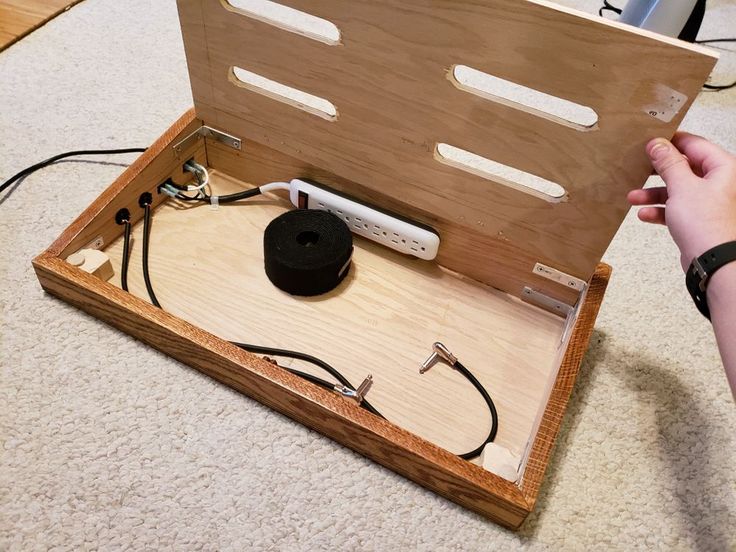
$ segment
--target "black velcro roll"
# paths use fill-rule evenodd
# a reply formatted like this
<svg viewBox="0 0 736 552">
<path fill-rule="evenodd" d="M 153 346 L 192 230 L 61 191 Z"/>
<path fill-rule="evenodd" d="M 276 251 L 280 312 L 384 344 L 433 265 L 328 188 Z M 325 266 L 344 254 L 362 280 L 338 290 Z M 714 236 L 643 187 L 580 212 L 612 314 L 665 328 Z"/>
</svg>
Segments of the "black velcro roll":
<svg viewBox="0 0 736 552">
<path fill-rule="evenodd" d="M 349 272 L 353 248 L 352 235 L 346 224 L 337 216 L 325 211 L 300 209 L 287 212 L 274 219 L 267 227 L 264 234 L 264 257 L 266 274 L 272 283 L 280 289 L 293 295 L 312 296 L 325 293 L 335 288 Z"/>
</svg>

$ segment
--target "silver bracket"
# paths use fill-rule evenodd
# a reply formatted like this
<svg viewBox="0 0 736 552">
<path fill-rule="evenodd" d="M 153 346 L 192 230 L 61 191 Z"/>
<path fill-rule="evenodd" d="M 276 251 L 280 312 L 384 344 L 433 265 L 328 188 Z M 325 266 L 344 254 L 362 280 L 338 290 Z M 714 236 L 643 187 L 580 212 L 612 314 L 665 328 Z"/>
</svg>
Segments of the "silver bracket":
<svg viewBox="0 0 736 552">
<path fill-rule="evenodd" d="M 182 152 L 186 150 L 196 141 L 204 138 L 209 137 L 227 146 L 237 150 L 242 150 L 242 140 L 239 138 L 213 128 L 206 126 L 202 126 L 185 138 L 173 146 L 177 158 L 181 156 Z"/>
<path fill-rule="evenodd" d="M 566 303 L 557 300 L 527 286 L 523 290 L 522 298 L 527 302 L 554 313 L 566 317 L 574 310 L 574 307 Z"/>
<path fill-rule="evenodd" d="M 571 289 L 581 292 L 585 290 L 587 286 L 586 282 L 580 279 L 543 264 L 541 263 L 536 263 L 533 269 L 533 272 L 538 275 L 561 284 Z"/>
</svg>

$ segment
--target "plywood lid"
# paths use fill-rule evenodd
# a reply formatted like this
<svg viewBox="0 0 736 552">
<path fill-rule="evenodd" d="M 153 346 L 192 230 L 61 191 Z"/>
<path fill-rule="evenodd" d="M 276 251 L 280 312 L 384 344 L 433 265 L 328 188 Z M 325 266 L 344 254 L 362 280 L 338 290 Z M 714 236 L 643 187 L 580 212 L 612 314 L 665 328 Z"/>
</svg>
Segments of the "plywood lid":
<svg viewBox="0 0 736 552">
<path fill-rule="evenodd" d="M 704 49 L 538 1 L 500 0 L 287 0 L 275 8 L 262 0 L 179 0 L 179 9 L 197 115 L 209 125 L 269 147 L 336 176 L 332 184 L 436 227 L 442 237 L 440 263 L 519 296 L 526 285 L 540 284 L 532 269 L 539 262 L 587 282 L 628 210 L 625 192 L 644 183 L 651 171 L 643 146 L 653 137 L 672 136 L 718 58 Z"/>
</svg>

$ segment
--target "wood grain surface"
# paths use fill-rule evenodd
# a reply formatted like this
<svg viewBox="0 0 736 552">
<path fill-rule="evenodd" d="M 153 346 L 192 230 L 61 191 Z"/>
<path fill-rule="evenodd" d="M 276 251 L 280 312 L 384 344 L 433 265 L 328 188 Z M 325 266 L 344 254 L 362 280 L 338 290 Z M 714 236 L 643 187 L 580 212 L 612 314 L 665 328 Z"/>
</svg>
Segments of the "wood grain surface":
<svg viewBox="0 0 736 552">
<path fill-rule="evenodd" d="M 150 270 L 157 297 L 166 310 L 224 339 L 306 352 L 327 360 L 357 386 L 370 372 L 375 380 L 368 399 L 392 422 L 455 453 L 467 452 L 482 443 L 491 426 L 487 407 L 475 389 L 448 366 L 439 365 L 423 376 L 417 372 L 436 340 L 444 343 L 489 390 L 500 413 L 498 443 L 520 454 L 526 446 L 537 414 L 544 406 L 546 383 L 560 364 L 555 362 L 565 320 L 489 287 L 439 268 L 436 264 L 408 257 L 356 236 L 353 263 L 347 278 L 332 292 L 313 298 L 298 298 L 279 291 L 265 276 L 263 256 L 263 232 L 270 221 L 293 207 L 284 196 L 271 195 L 235 205 L 224 205 L 215 211 L 209 205 L 170 201 L 157 208 L 152 227 Z M 128 284 L 132 293 L 147 300 L 141 269 L 142 223 L 134 229 Z M 226 194 L 242 189 L 242 183 L 212 171 L 212 193 Z M 119 275 L 122 255 L 122 238 L 105 250 Z M 293 363 L 294 367 L 322 376 L 326 374 L 303 363 Z M 514 345 L 520 335 L 524 335 L 523 356 Z"/>
<path fill-rule="evenodd" d="M 142 192 L 153 192 L 154 206 L 158 205 L 166 196 L 155 194 L 156 186 L 171 177 L 176 183 L 183 183 L 191 180 L 191 175 L 182 171 L 182 163 L 192 157 L 200 162 L 206 162 L 204 140 L 194 140 L 178 157 L 171 147 L 203 125 L 196 117 L 193 110 L 189 110 L 177 121 L 127 169 L 121 175 L 108 189 L 74 221 L 61 237 L 52 244 L 48 251 L 66 258 L 80 249 L 88 246 L 91 242 L 101 240 L 103 247 L 122 234 L 123 227 L 115 223 L 115 215 L 121 208 L 127 208 L 131 215 L 132 224 L 142 219 L 142 214 L 138 201 Z"/>
<path fill-rule="evenodd" d="M 363 454 L 426 487 L 504 526 L 518 528 L 533 508 L 541 478 L 578 369 L 581 351 L 585 350 L 598 306 L 594 301 L 600 299 L 597 293 L 589 294 L 579 323 L 575 325 L 571 340 L 575 345 L 575 353 L 566 357 L 564 379 L 555 389 L 556 394 L 546 407 L 545 418 L 549 425 L 537 436 L 533 449 L 535 471 L 528 476 L 522 489 L 398 427 L 367 412 L 338 397 L 280 369 L 254 355 L 244 352 L 207 332 L 157 308 L 109 283 L 104 282 L 51 254 L 44 253 L 34 260 L 34 268 L 44 289 L 98 318 L 183 362 Z M 602 290 L 609 272 L 604 266 L 592 281 L 592 289 Z"/>
<path fill-rule="evenodd" d="M 577 301 L 578 292 L 539 276 L 518 260 L 524 260 L 533 266 L 534 258 L 514 249 L 510 243 L 483 236 L 473 236 L 445 220 L 434 217 L 426 217 L 421 219 L 440 233 L 444 244 L 436 260 L 441 266 L 450 266 L 456 271 L 482 283 L 490 264 L 494 265 L 496 271 L 495 286 L 517 296 L 522 296 L 522 288 L 527 285 L 551 297 L 571 305 Z M 259 185 L 270 182 L 288 181 L 296 176 L 322 183 L 349 194 L 367 203 L 381 206 L 395 212 L 404 212 L 405 207 L 399 199 L 389 196 L 382 196 L 369 188 L 347 180 L 317 166 L 312 165 L 251 140 L 245 140 L 242 151 L 237 151 L 208 138 L 206 144 L 209 165 L 241 181 Z"/>
<path fill-rule="evenodd" d="M 366 0 L 350 2 L 331 0 L 288 0 L 281 3 L 333 22 L 343 34 L 339 45 L 329 45 L 227 9 L 224 0 L 178 2 L 197 115 L 209 124 L 265 145 L 359 185 L 381 204 L 399 203 L 401 213 L 431 224 L 442 222 L 442 263 L 518 296 L 536 260 L 588 281 L 628 209 L 625 192 L 644 183 L 651 170 L 643 146 L 651 137 L 672 135 L 715 63 L 716 57 L 697 47 L 538 2 L 511 0 Z M 447 76 L 456 63 L 595 109 L 600 119 L 597 128 L 586 131 L 458 89 Z M 434 150 L 440 141 L 558 183 L 568 191 L 568 200 L 555 204 L 437 162 Z M 233 84 L 231 68 L 239 67 L 335 103 L 339 117 L 333 122 Z M 668 122 L 651 115 L 680 93 L 684 99 Z"/>
<path fill-rule="evenodd" d="M 34 260 L 34 268 L 44 289 L 98 318 L 227 385 L 367 456 L 430 489 L 505 526 L 518 527 L 529 513 L 525 499 L 518 487 L 392 424 L 373 415 L 330 392 L 315 386 L 190 324 L 104 282 L 52 255 L 41 255 Z"/>
<path fill-rule="evenodd" d="M 0 51 L 6 48 L 82 0 L 0 0 Z"/>
<path fill-rule="evenodd" d="M 95 234 L 114 240 L 121 231 L 111 218 L 120 206 L 130 207 L 135 222 L 141 216 L 136 204 L 141 191 L 154 191 L 161 178 L 180 178 L 183 159 L 174 157 L 171 147 L 200 124 L 191 111 L 185 114 L 70 226 L 48 250 L 34 260 L 34 267 L 44 289 L 135 337 L 468 508 L 508 527 L 518 528 L 532 507 L 602 295 L 600 279 L 608 281 L 605 267 L 595 278 L 569 342 L 572 354 L 558 347 L 565 321 L 483 285 L 429 263 L 409 259 L 366 242 L 357 244 L 356 272 L 334 294 L 296 306 L 288 297 L 263 285 L 259 257 L 251 248 L 266 218 L 285 209 L 283 200 L 264 197 L 249 207 L 224 206 L 213 212 L 209 206 L 189 207 L 170 202 L 159 206 L 154 217 L 152 272 L 161 300 L 182 317 L 157 309 L 145 301 L 62 260 Z M 494 394 L 502 413 L 499 442 L 515 450 L 523 435 L 536 437 L 528 450 L 530 470 L 521 488 L 447 451 L 464 448 L 488 428 L 487 413 L 472 390 L 448 368 L 440 365 L 421 378 L 413 371 L 438 333 L 445 339 Z M 374 416 L 349 401 L 298 378 L 260 358 L 240 350 L 220 338 L 256 337 L 283 346 L 287 328 L 305 349 L 329 358 L 355 382 L 369 370 L 388 381 L 371 392 L 371 400 L 405 428 Z M 324 331 L 321 321 L 326 313 L 360 327 L 352 333 L 343 331 L 336 340 L 333 326 Z M 213 172 L 214 184 L 226 191 L 243 188 L 245 182 Z M 207 303 L 183 300 L 182 290 L 195 290 Z M 137 270 L 131 269 L 133 293 L 142 294 Z M 255 282 L 261 297 L 241 300 Z M 213 284 L 226 286 L 227 298 L 218 298 Z M 201 156 L 203 140 L 188 146 Z M 118 260 L 119 242 L 107 248 Z M 559 380 L 555 376 L 559 357 L 564 357 Z M 555 382 L 548 402 L 546 379 Z M 449 428 L 464 428 L 458 436 L 450 435 Z M 426 411 L 418 413 L 421 402 L 427 400 Z M 203 262 L 214 252 L 216 263 Z M 398 405 L 396 393 L 409 405 Z M 196 320 L 197 326 L 185 321 L 186 316 Z M 349 353 L 342 339 L 354 348 Z M 140 249 L 139 234 L 133 248 Z M 314 315 L 306 323 L 304 313 Z M 369 306 L 371 317 L 362 314 Z"/>
<path fill-rule="evenodd" d="M 561 349 L 562 362 L 553 381 L 552 389 L 546 399 L 546 403 L 538 425 L 535 425 L 534 440 L 525 459 L 525 465 L 521 482 L 521 488 L 531 510 L 535 506 L 540 488 L 559 432 L 569 399 L 576 381 L 583 358 L 588 347 L 598 313 L 603 300 L 612 270 L 609 265 L 600 263 L 589 284 L 585 299 L 574 322 L 573 330 Z"/>
</svg>

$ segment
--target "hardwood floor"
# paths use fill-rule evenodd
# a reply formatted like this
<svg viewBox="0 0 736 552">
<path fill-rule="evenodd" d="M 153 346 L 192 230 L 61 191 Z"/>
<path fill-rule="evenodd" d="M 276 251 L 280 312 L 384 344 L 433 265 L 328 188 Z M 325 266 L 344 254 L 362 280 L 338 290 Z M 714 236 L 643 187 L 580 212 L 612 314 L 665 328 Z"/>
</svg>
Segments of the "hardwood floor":
<svg viewBox="0 0 736 552">
<path fill-rule="evenodd" d="M 6 48 L 81 0 L 0 0 L 0 52 Z"/>
</svg>

